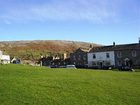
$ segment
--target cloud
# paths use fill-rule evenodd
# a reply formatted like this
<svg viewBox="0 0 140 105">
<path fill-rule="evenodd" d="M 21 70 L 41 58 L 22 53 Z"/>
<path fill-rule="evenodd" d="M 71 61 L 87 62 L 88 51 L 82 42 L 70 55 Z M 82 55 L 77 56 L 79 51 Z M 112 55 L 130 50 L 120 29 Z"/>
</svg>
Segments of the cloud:
<svg viewBox="0 0 140 105">
<path fill-rule="evenodd" d="M 118 21 L 116 20 L 119 19 L 119 15 L 118 11 L 121 1 L 122 0 L 68 0 L 51 0 L 48 2 L 43 2 L 39 3 L 31 2 L 29 5 L 28 2 L 22 3 L 23 2 L 19 3 L 18 4 L 16 7 L 16 2 L 2 13 L 0 17 L 0 19 L 5 20 L 10 23 L 10 21 L 18 22 L 31 21 L 46 21 L 50 20 L 61 21 L 70 21 L 68 20 L 75 21 L 89 21 L 95 23 L 102 23 Z"/>
</svg>

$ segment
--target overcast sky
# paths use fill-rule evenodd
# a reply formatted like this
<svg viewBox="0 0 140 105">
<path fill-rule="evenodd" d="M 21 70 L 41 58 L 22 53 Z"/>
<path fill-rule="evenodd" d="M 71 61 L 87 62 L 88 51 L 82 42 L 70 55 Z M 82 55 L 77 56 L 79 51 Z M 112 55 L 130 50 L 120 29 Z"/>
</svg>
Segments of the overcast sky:
<svg viewBox="0 0 140 105">
<path fill-rule="evenodd" d="M 0 0 L 0 41 L 7 40 L 69 40 L 82 41 L 91 42 L 108 45 L 114 41 L 118 44 L 127 43 L 134 43 L 138 42 L 138 37 L 140 37 L 140 0 Z"/>
</svg>

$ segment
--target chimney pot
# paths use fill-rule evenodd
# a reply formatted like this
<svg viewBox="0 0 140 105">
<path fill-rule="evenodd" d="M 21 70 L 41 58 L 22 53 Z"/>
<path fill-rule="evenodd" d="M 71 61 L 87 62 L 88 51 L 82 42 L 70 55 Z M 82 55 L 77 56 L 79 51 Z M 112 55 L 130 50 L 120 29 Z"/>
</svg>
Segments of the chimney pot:
<svg viewBox="0 0 140 105">
<path fill-rule="evenodd" d="M 113 44 L 114 47 L 116 45 L 114 41 Z"/>
</svg>

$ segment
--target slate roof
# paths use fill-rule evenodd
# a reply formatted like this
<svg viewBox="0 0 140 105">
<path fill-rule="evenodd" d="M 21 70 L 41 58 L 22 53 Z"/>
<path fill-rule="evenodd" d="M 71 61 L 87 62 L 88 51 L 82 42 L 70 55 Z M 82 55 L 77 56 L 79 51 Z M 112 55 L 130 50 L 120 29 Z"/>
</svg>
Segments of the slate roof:
<svg viewBox="0 0 140 105">
<path fill-rule="evenodd" d="M 127 44 L 117 45 L 103 46 L 97 47 L 93 47 L 89 52 L 89 53 L 94 52 L 100 52 L 109 51 L 113 51 L 126 50 L 134 50 L 139 49 L 140 51 L 140 44 L 138 43 L 135 43 L 131 44 Z"/>
<path fill-rule="evenodd" d="M 74 53 L 77 52 L 85 52 L 86 53 L 90 51 L 92 49 L 87 49 L 79 48 L 75 50 Z"/>
</svg>

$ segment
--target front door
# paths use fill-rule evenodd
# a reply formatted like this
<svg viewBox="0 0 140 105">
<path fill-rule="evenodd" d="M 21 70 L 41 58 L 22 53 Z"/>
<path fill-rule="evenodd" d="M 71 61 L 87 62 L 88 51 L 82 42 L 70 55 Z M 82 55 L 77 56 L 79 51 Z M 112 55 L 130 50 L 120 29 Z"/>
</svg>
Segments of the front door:
<svg viewBox="0 0 140 105">
<path fill-rule="evenodd" d="M 103 66 L 103 62 L 100 62 L 100 68 L 104 67 Z"/>
</svg>

